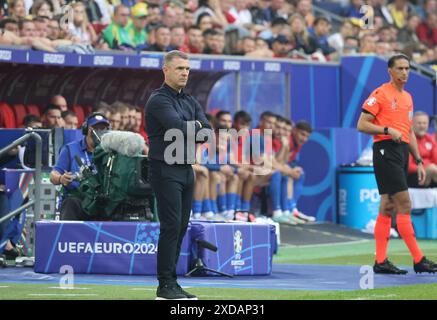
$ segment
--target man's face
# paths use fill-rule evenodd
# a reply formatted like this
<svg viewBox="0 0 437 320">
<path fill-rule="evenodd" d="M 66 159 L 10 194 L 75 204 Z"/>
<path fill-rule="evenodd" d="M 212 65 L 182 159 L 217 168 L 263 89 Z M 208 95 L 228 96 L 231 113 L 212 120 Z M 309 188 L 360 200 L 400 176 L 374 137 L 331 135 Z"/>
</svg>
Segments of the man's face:
<svg viewBox="0 0 437 320">
<path fill-rule="evenodd" d="M 330 28 L 330 24 L 326 21 L 322 20 L 316 25 L 314 30 L 317 35 L 320 36 L 325 36 L 329 34 Z"/>
<path fill-rule="evenodd" d="M 134 25 L 137 30 L 142 30 L 146 27 L 147 23 L 147 16 L 143 16 L 141 17 L 133 17 L 132 20 Z"/>
<path fill-rule="evenodd" d="M 248 129 L 250 129 L 250 123 L 247 122 L 240 119 L 238 119 L 234 124 L 234 128 L 238 131 Z"/>
<path fill-rule="evenodd" d="M 261 119 L 260 128 L 260 129 L 265 130 L 265 129 L 269 129 L 273 130 L 275 127 L 276 121 L 276 117 L 272 116 L 265 116 Z"/>
<path fill-rule="evenodd" d="M 212 18 L 209 16 L 204 16 L 199 23 L 199 26 L 198 26 L 201 30 L 202 31 L 209 29 L 211 29 L 213 27 Z"/>
<path fill-rule="evenodd" d="M 232 126 L 232 118 L 230 114 L 224 114 L 220 116 L 221 117 L 217 119 L 219 127 L 219 128 L 223 128 L 230 129 Z"/>
<path fill-rule="evenodd" d="M 403 85 L 408 81 L 410 66 L 408 61 L 404 59 L 400 59 L 396 60 L 392 68 L 389 68 L 389 73 L 393 81 L 398 84 Z"/>
<path fill-rule="evenodd" d="M 200 30 L 196 29 L 190 29 L 188 33 L 188 37 L 190 45 L 196 48 L 201 48 L 202 46 L 203 39 L 202 38 L 202 33 Z"/>
<path fill-rule="evenodd" d="M 193 17 L 194 17 L 193 13 L 189 11 L 185 11 L 184 14 L 184 19 L 183 24 L 185 28 L 187 28 L 193 25 Z"/>
<path fill-rule="evenodd" d="M 78 118 L 74 116 L 68 115 L 70 116 L 65 117 L 64 120 L 65 123 L 64 126 L 65 129 L 77 129 L 78 127 Z"/>
<path fill-rule="evenodd" d="M 46 21 L 42 22 L 43 21 L 38 21 L 34 23 L 36 24 L 35 25 L 36 33 L 38 37 L 47 38 L 48 32 L 48 24 Z"/>
<path fill-rule="evenodd" d="M 111 124 L 112 129 L 115 130 L 120 130 L 121 120 L 121 116 L 119 112 L 111 114 L 109 119 Z"/>
<path fill-rule="evenodd" d="M 279 138 L 283 136 L 283 132 L 285 128 L 285 122 L 281 121 L 276 121 L 276 124 L 273 130 L 273 134 L 275 138 Z"/>
<path fill-rule="evenodd" d="M 163 16 L 163 24 L 169 27 L 172 27 L 176 22 L 176 13 L 171 7 L 167 8 Z"/>
<path fill-rule="evenodd" d="M 36 32 L 35 25 L 34 23 L 29 21 L 24 23 L 21 31 L 20 32 L 22 37 L 36 37 Z"/>
<path fill-rule="evenodd" d="M 124 27 L 127 25 L 129 17 L 129 9 L 125 7 L 121 7 L 123 8 L 118 8 L 117 12 L 114 17 L 114 22 L 119 25 L 123 27 Z"/>
<path fill-rule="evenodd" d="M 53 104 L 59 107 L 62 111 L 66 111 L 68 108 L 66 99 L 62 96 L 58 96 L 60 95 L 53 97 L 52 101 L 52 105 Z"/>
<path fill-rule="evenodd" d="M 137 122 L 136 114 L 136 110 L 134 109 L 130 110 L 129 111 L 129 128 L 132 129 L 136 127 L 136 120 Z"/>
<path fill-rule="evenodd" d="M 62 127 L 64 124 L 63 120 L 61 116 L 61 110 L 52 109 L 48 110 L 47 114 L 43 116 L 43 124 L 44 128 L 49 129 L 60 127 Z"/>
<path fill-rule="evenodd" d="M 128 130 L 129 128 L 130 121 L 129 114 L 129 110 L 124 111 L 126 112 L 121 113 L 121 130 Z"/>
<path fill-rule="evenodd" d="M 187 83 L 190 69 L 189 65 L 189 61 L 178 57 L 176 57 L 166 65 L 165 64 L 163 69 L 166 82 L 172 87 L 181 89 L 185 87 Z"/>
<path fill-rule="evenodd" d="M 136 120 L 135 125 L 134 129 L 133 127 L 134 132 L 139 132 L 141 131 L 142 117 L 142 113 L 137 111 L 136 110 L 135 116 Z"/>
<path fill-rule="evenodd" d="M 286 56 L 289 50 L 289 44 L 280 42 L 279 41 L 275 41 L 272 46 L 272 50 L 276 56 L 281 57 L 282 57 Z"/>
<path fill-rule="evenodd" d="M 425 136 L 428 132 L 429 126 L 429 117 L 425 115 L 418 115 L 413 117 L 413 129 L 416 135 L 420 137 L 421 137 Z"/>
<path fill-rule="evenodd" d="M 101 138 L 101 135 L 99 135 L 99 132 L 108 130 L 109 128 L 108 124 L 104 123 L 97 123 L 88 129 L 87 137 L 88 137 L 87 141 L 90 142 L 95 146 L 96 142 L 98 142 L 94 140 L 97 139 L 94 134 L 93 131 Z"/>
<path fill-rule="evenodd" d="M 310 133 L 304 130 L 295 128 L 293 131 L 294 133 L 294 137 L 298 144 L 300 146 L 306 143 L 308 140 L 310 136 Z"/>
<path fill-rule="evenodd" d="M 59 38 L 60 36 L 60 32 L 59 23 L 55 20 L 50 20 L 48 24 L 48 32 L 47 37 L 52 40 L 55 40 Z"/>
<path fill-rule="evenodd" d="M 243 42 L 243 52 L 245 53 L 249 53 L 255 51 L 256 47 L 255 45 L 255 41 L 252 39 L 245 39 Z"/>
<path fill-rule="evenodd" d="M 19 36 L 19 32 L 18 25 L 15 23 L 6 23 L 5 27 L 5 31 L 6 30 L 13 33 L 17 36 Z"/>
<path fill-rule="evenodd" d="M 168 47 L 170 44 L 171 39 L 170 30 L 167 28 L 159 28 L 156 33 L 156 42 L 159 46 L 164 47 Z"/>
<path fill-rule="evenodd" d="M 161 15 L 159 7 L 155 7 L 148 10 L 148 16 L 147 23 L 150 24 L 154 24 L 158 23 L 161 19 Z"/>
<path fill-rule="evenodd" d="M 185 32 L 183 28 L 173 28 L 171 32 L 171 45 L 177 48 L 179 48 L 183 46 L 185 41 Z"/>
</svg>

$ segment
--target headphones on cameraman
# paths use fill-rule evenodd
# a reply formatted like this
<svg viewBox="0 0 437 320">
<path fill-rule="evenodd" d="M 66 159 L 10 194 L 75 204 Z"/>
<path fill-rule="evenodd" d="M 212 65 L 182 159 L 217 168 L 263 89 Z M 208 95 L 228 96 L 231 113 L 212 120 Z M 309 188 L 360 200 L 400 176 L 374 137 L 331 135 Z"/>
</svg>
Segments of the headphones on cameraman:
<svg viewBox="0 0 437 320">
<path fill-rule="evenodd" d="M 99 112 L 93 112 L 87 116 L 81 127 L 81 131 L 84 136 L 86 136 L 88 132 L 89 124 L 88 126 L 88 121 L 92 118 L 96 116 L 100 116 L 102 117 L 110 123 L 109 119 L 103 114 Z M 111 129 L 111 125 L 109 123 L 109 129 Z"/>
</svg>

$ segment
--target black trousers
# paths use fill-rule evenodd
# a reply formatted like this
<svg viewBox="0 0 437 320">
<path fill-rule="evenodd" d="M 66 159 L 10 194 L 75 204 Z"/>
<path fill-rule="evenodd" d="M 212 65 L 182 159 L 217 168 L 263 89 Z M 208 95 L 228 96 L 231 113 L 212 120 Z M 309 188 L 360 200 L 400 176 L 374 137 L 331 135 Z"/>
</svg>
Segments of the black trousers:
<svg viewBox="0 0 437 320">
<path fill-rule="evenodd" d="M 82 200 L 76 197 L 71 196 L 64 199 L 62 202 L 60 210 L 60 219 L 63 220 L 81 221 L 85 220 L 89 220 L 89 216 L 88 216 L 83 212 L 82 205 Z"/>
<path fill-rule="evenodd" d="M 175 283 L 177 278 L 176 273 L 176 267 L 179 257 L 181 248 L 181 244 L 187 229 L 190 216 L 194 189 L 194 175 L 191 165 L 169 165 L 162 161 L 154 160 L 150 160 L 150 181 L 157 200 L 158 211 L 158 215 L 160 222 L 160 232 L 158 245 L 157 264 L 157 268 L 158 280 L 160 285 Z"/>
</svg>

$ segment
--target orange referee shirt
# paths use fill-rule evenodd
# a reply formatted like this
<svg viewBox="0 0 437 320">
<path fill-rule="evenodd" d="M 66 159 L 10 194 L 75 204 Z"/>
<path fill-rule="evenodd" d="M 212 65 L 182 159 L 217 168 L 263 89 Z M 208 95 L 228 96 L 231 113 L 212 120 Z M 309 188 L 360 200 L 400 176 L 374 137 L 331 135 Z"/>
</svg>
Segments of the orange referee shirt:
<svg viewBox="0 0 437 320">
<path fill-rule="evenodd" d="M 399 92 L 397 88 L 390 83 L 385 83 L 373 91 L 372 93 L 364 103 L 362 108 L 375 116 L 373 123 L 380 126 L 392 128 L 398 130 L 402 135 L 402 141 L 408 144 L 409 140 L 410 129 L 412 124 L 413 112 L 413 101 L 411 95 L 406 91 Z M 374 142 L 391 139 L 390 135 L 378 134 L 374 136 Z"/>
</svg>

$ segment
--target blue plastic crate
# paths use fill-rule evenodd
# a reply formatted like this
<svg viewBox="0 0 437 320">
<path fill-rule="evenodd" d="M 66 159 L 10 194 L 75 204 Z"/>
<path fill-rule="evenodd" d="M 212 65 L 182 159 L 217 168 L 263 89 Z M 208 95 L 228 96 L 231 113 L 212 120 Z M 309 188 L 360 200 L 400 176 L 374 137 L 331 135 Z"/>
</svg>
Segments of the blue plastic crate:
<svg viewBox="0 0 437 320">
<path fill-rule="evenodd" d="M 437 239 L 437 208 L 428 208 L 426 209 L 416 209 L 412 211 L 412 220 L 415 232 L 416 238 L 427 239 Z"/>
</svg>

